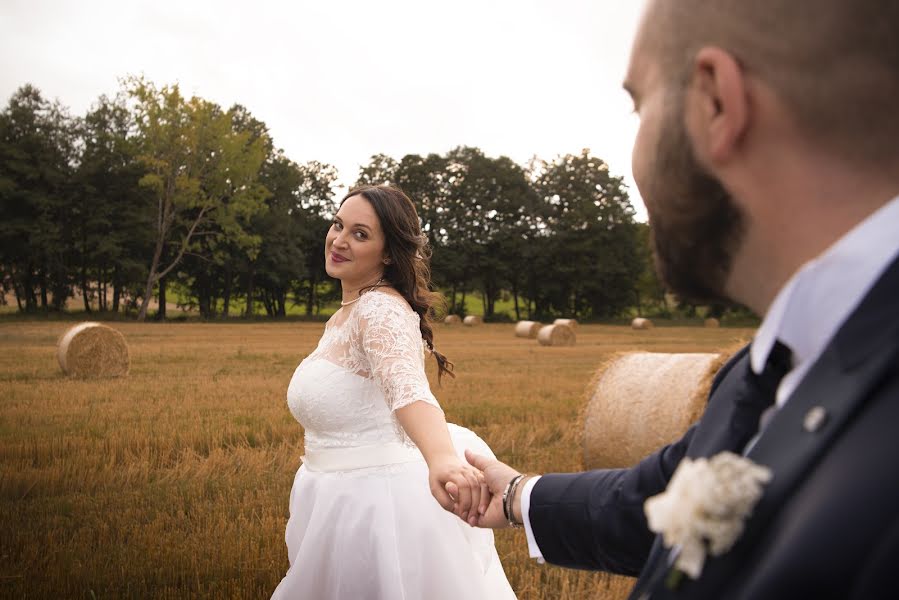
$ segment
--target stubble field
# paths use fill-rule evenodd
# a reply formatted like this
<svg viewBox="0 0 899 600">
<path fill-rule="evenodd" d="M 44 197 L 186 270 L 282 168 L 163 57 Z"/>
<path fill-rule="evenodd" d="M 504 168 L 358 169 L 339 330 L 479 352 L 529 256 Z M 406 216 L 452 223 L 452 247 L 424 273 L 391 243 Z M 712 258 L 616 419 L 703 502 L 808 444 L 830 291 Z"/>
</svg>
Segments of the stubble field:
<svg viewBox="0 0 899 600">
<path fill-rule="evenodd" d="M 128 378 L 98 381 L 64 379 L 54 356 L 57 338 L 72 322 L 10 321 L 0 323 L 0 598 L 268 598 L 288 567 L 284 537 L 290 487 L 302 453 L 303 431 L 287 409 L 284 392 L 296 366 L 315 346 L 324 326 L 320 323 L 153 324 L 113 323 L 128 339 L 133 364 Z M 513 336 L 513 325 L 487 325 L 471 328 L 435 326 L 437 348 L 455 362 L 458 377 L 437 388 L 434 363 L 428 366 L 433 388 L 450 421 L 473 429 L 489 443 L 499 458 L 527 472 L 569 471 L 581 469 L 582 453 L 578 419 L 586 401 L 587 386 L 599 364 L 621 351 L 702 352 L 729 350 L 753 334 L 750 328 L 657 327 L 646 332 L 605 325 L 580 326 L 575 348 L 546 348 Z M 497 546 L 507 574 L 520 599 L 617 596 L 628 583 L 601 575 L 538 565 L 528 557 L 523 531 L 498 531 Z"/>
</svg>

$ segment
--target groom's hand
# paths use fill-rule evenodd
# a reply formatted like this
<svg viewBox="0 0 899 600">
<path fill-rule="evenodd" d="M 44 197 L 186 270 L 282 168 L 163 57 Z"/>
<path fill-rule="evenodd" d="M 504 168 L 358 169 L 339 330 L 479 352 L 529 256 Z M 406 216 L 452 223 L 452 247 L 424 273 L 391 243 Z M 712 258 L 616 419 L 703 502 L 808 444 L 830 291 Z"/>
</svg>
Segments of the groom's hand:
<svg viewBox="0 0 899 600">
<path fill-rule="evenodd" d="M 518 471 L 499 461 L 475 453 L 466 449 L 465 456 L 467 461 L 484 474 L 487 487 L 491 495 L 490 501 L 485 512 L 479 515 L 477 526 L 485 528 L 499 529 L 511 526 L 503 514 L 502 495 L 506 487 L 513 478 L 519 475 Z M 516 514 L 520 514 L 518 509 L 516 506 Z"/>
<path fill-rule="evenodd" d="M 431 492 L 444 509 L 455 514 L 472 526 L 477 525 L 477 517 L 486 510 L 489 493 L 482 473 L 453 453 L 449 455 L 433 457 L 428 465 Z"/>
</svg>

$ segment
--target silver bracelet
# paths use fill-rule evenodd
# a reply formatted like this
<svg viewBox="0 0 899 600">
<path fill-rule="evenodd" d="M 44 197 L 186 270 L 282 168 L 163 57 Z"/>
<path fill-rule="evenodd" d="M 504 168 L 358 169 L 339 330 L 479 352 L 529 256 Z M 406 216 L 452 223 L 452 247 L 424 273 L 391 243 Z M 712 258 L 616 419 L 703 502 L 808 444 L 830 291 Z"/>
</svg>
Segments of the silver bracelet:
<svg viewBox="0 0 899 600">
<path fill-rule="evenodd" d="M 514 498 L 517 488 L 526 476 L 525 474 L 520 474 L 512 479 L 505 489 L 503 497 L 504 514 L 511 528 L 521 528 L 524 523 L 516 522 L 514 518 Z"/>
<path fill-rule="evenodd" d="M 511 496 L 510 494 L 513 484 L 523 475 L 519 474 L 511 479 L 505 488 L 503 493 L 502 500 L 502 505 L 505 519 L 508 521 L 510 520 L 510 512 Z"/>
</svg>

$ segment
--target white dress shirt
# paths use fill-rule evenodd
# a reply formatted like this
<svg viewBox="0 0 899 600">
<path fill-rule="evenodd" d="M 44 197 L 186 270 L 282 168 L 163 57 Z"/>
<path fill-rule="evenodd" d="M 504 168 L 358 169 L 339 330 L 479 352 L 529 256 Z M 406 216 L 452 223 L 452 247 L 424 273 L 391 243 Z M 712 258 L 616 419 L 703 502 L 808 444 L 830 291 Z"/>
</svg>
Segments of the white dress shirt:
<svg viewBox="0 0 899 600">
<path fill-rule="evenodd" d="M 793 367 L 781 381 L 776 393 L 776 407 L 782 407 L 824 350 L 832 338 L 887 268 L 899 254 L 899 195 L 865 219 L 818 256 L 801 267 L 778 292 L 753 340 L 750 351 L 750 365 L 755 374 L 760 374 L 776 341 L 779 340 L 793 351 Z M 521 497 L 521 510 L 530 556 L 543 563 L 543 556 L 534 538 L 529 519 L 530 494 L 539 476 L 525 482 Z"/>
</svg>

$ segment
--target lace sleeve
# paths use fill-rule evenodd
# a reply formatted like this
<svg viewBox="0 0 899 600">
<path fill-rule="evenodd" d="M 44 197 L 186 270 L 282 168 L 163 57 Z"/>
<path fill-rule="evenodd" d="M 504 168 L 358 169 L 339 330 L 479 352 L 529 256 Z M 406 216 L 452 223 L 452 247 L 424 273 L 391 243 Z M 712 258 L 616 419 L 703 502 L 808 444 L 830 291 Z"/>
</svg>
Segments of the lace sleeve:
<svg viewBox="0 0 899 600">
<path fill-rule="evenodd" d="M 371 292 L 359 306 L 362 323 L 362 345 L 364 353 L 369 362 L 371 375 L 384 395 L 388 407 L 392 412 L 417 401 L 423 401 L 440 408 L 439 404 L 430 389 L 424 366 L 424 345 L 420 333 L 418 315 L 411 311 L 403 300 L 380 292 Z"/>
</svg>

